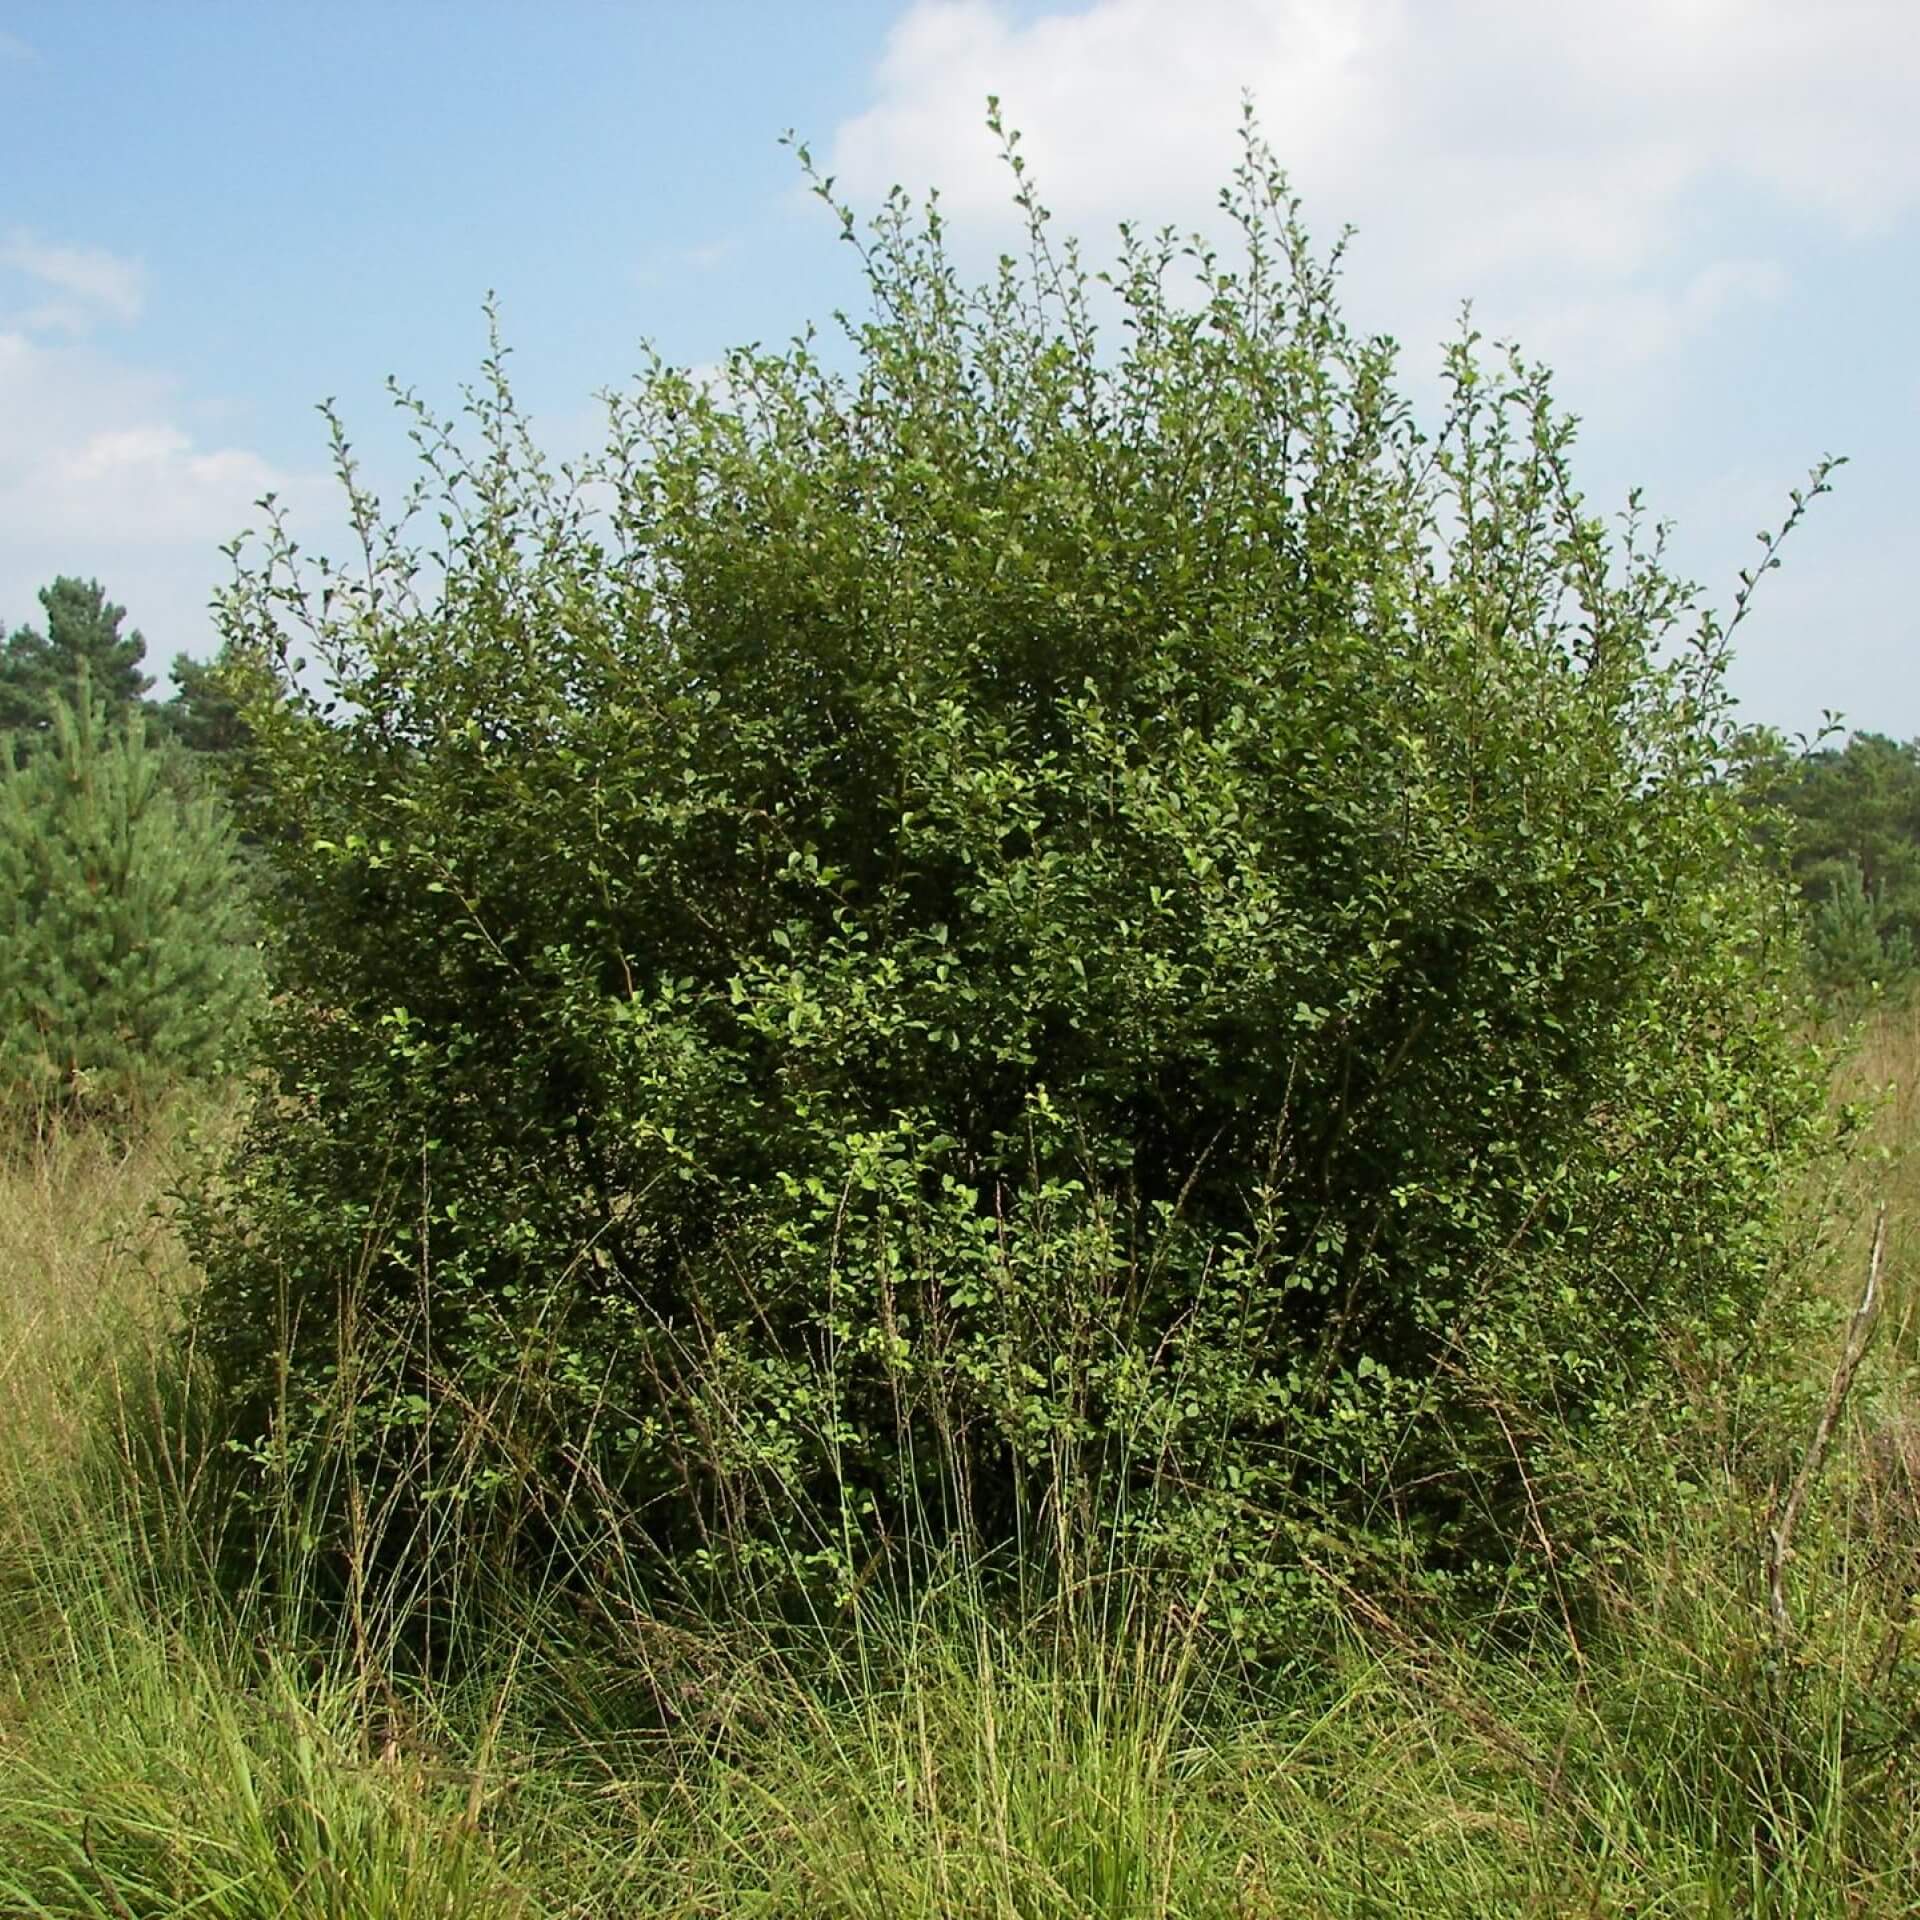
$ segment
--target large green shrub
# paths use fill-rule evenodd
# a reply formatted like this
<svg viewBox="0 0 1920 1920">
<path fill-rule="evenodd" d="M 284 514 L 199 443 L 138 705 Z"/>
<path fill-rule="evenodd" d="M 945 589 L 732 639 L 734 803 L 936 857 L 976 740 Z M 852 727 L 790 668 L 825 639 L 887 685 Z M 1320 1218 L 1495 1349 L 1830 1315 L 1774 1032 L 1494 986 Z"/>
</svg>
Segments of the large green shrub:
<svg viewBox="0 0 1920 1920">
<path fill-rule="evenodd" d="M 273 1084 L 198 1234 L 211 1274 L 205 1327 L 243 1430 L 285 1449 L 350 1410 L 370 1463 L 404 1461 L 446 1500 L 503 1484 L 614 1505 L 672 1562 L 764 1551 L 856 1580 L 905 1535 L 965 1528 L 1040 1556 L 1088 1539 L 1207 1575 L 1210 1604 L 1252 1620 L 1312 1561 L 1370 1542 L 1455 1568 L 1535 1538 L 1523 1461 L 1537 1427 L 1620 1419 L 1641 1402 L 1675 1336 L 1732 1354 L 1766 1278 L 1774 1204 L 1814 1101 L 1784 1014 L 1780 890 L 1756 871 L 1726 756 L 1721 634 L 1633 526 L 1612 537 L 1581 505 L 1543 373 L 1465 341 L 1449 354 L 1447 416 L 1425 435 L 1395 385 L 1392 343 L 1351 333 L 1281 181 L 1254 148 L 1230 195 L 1235 257 L 1129 236 L 1103 285 L 1054 248 L 1022 187 L 1034 244 L 981 289 L 955 277 L 937 220 L 894 199 L 858 243 L 873 298 L 840 347 L 736 352 L 712 386 L 657 365 L 612 405 L 607 451 L 582 474 L 551 474 L 532 448 L 495 357 L 468 406 L 474 444 L 412 402 L 427 470 L 407 513 L 383 518 L 338 444 L 367 566 L 310 571 L 278 523 L 225 609 L 235 651 L 313 663 L 249 715 L 272 892 Z"/>
<path fill-rule="evenodd" d="M 257 1002 L 258 966 L 229 823 L 218 800 L 196 792 L 163 750 L 150 745 L 139 713 L 113 726 L 82 672 L 74 701 L 49 694 L 45 730 L 23 743 L 21 759 L 0 752 L 0 1099 L 33 1113 L 78 1104 L 121 1109 L 144 1102 L 180 1080 L 206 1077 L 244 1058 L 247 1025 Z"/>
</svg>

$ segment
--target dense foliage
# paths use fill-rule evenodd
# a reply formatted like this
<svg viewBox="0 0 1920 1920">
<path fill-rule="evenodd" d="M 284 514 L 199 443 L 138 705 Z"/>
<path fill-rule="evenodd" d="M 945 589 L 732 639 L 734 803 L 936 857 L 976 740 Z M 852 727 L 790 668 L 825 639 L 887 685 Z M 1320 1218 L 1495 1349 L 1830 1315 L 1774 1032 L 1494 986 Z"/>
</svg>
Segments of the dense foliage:
<svg viewBox="0 0 1920 1920">
<path fill-rule="evenodd" d="M 136 714 L 117 727 L 81 672 L 72 700 L 49 696 L 45 729 L 28 737 L 21 760 L 0 753 L 0 1097 L 37 1111 L 74 1104 L 119 1108 L 243 1058 L 246 1028 L 256 1001 L 258 968 L 228 822 L 221 804 L 182 781 L 166 747 L 148 743 L 145 719 Z"/>
<path fill-rule="evenodd" d="M 1544 374 L 1467 338 L 1448 355 L 1446 418 L 1423 434 L 1396 386 L 1392 343 L 1352 333 L 1280 179 L 1254 146 L 1229 195 L 1234 254 L 1127 235 L 1114 272 L 1090 283 L 1019 184 L 1032 246 L 979 289 L 955 276 L 938 219 L 892 200 L 858 244 L 873 298 L 839 349 L 740 350 L 709 386 L 660 365 L 612 403 L 606 453 L 577 476 L 543 466 L 494 358 L 459 430 L 410 399 L 426 471 L 405 511 L 384 516 L 337 445 L 367 567 L 312 571 L 276 522 L 225 606 L 229 648 L 277 668 L 282 700 L 252 707 L 253 824 L 273 865 L 271 1083 L 194 1232 L 211 1276 L 203 1324 L 242 1432 L 286 1458 L 345 1408 L 374 1471 L 413 1444 L 471 1502 L 489 1485 L 618 1498 L 679 1568 L 763 1552 L 822 1581 L 858 1581 L 905 1536 L 950 1533 L 1187 1568 L 1221 1615 L 1271 1623 L 1305 1559 L 1372 1550 L 1455 1570 L 1531 1543 L 1524 1459 L 1540 1427 L 1632 1418 L 1677 1336 L 1735 1356 L 1769 1269 L 1775 1199 L 1817 1102 L 1786 1015 L 1786 895 L 1759 870 L 1726 764 L 1721 633 L 1629 520 L 1616 537 L 1581 504 Z"/>
</svg>

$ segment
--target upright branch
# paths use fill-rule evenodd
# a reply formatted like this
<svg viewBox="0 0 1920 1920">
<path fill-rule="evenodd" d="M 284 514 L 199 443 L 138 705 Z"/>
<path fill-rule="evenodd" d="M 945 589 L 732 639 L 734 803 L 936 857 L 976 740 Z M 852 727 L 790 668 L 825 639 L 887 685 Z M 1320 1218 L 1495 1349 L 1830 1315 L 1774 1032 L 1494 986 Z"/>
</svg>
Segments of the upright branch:
<svg viewBox="0 0 1920 1920">
<path fill-rule="evenodd" d="M 1807 1450 L 1782 1502 L 1771 1536 L 1769 1559 L 1769 1601 L 1777 1643 L 1784 1647 L 1792 1631 L 1785 1595 L 1785 1573 L 1797 1524 L 1807 1496 L 1822 1470 L 1836 1425 L 1878 1323 L 1882 1298 L 1881 1280 L 1886 1239 L 1887 1209 L 1883 1201 L 1878 1210 L 1865 1284 L 1859 1301 L 1849 1320 L 1843 1350 L 1837 1362 L 1822 1411 Z"/>
</svg>

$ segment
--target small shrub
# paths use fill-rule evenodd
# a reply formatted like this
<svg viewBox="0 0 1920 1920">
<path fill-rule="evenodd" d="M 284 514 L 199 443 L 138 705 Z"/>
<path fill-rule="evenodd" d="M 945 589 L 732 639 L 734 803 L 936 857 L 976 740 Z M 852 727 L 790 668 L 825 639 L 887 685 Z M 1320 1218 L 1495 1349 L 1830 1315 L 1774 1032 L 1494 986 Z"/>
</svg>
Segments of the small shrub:
<svg viewBox="0 0 1920 1920">
<path fill-rule="evenodd" d="M 184 1080 L 205 1079 L 242 1056 L 259 979 L 230 827 L 217 800 L 195 793 L 148 740 L 139 714 L 116 729 L 92 698 L 83 675 L 77 700 L 53 699 L 47 731 L 28 743 L 20 764 L 0 753 L 0 1094 L 26 1113 L 67 1106 L 124 1111 Z"/>
<path fill-rule="evenodd" d="M 1885 990 L 1902 991 L 1910 984 L 1915 960 L 1912 935 L 1904 925 L 1885 926 L 1857 865 L 1841 864 L 1827 877 L 1825 895 L 1812 903 L 1809 919 L 1809 953 L 1815 981 L 1827 995 L 1843 1000 L 1856 1000 Z"/>
</svg>

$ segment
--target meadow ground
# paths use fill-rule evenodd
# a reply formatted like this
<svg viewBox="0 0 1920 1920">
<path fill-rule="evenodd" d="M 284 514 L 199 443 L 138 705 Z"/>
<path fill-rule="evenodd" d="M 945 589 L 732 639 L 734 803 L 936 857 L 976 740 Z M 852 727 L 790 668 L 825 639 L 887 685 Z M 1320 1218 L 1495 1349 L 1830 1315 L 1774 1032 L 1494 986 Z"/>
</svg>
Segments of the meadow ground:
<svg viewBox="0 0 1920 1920">
<path fill-rule="evenodd" d="M 1915 1599 L 1920 1590 L 1920 1290 L 1908 1281 L 1920 1190 L 1920 1015 L 1885 1012 L 1869 1022 L 1844 1084 L 1883 1092 L 1862 1151 L 1811 1206 L 1849 1223 L 1797 1276 L 1834 1300 L 1804 1338 L 1803 1428 L 1825 1395 L 1877 1200 L 1889 1203 L 1888 1306 L 1797 1535 L 1784 1640 L 1767 1605 L 1767 1530 L 1793 1449 L 1764 1466 L 1695 1437 L 1685 1473 L 1602 1470 L 1614 1544 L 1591 1600 L 1532 1634 L 1479 1635 L 1351 1593 L 1308 1657 L 1250 1672 L 1189 1622 L 1110 1598 L 1098 1618 L 1009 1619 L 982 1605 L 964 1565 L 807 1634 L 748 1619 L 662 1618 L 613 1589 L 597 1620 L 523 1595 L 454 1680 L 405 1682 L 365 1624 L 316 1637 L 281 1583 L 234 1581 L 171 1333 L 193 1278 L 164 1218 L 187 1129 L 163 1122 L 130 1148 L 74 1131 L 15 1148 L 0 1169 L 0 1915 L 423 1920 L 430 1916 L 974 1916 L 994 1920 L 1407 1915 L 1906 1915 L 1920 1908 L 1920 1736 Z M 1727 1382 L 1697 1382 L 1706 1435 Z"/>
</svg>

